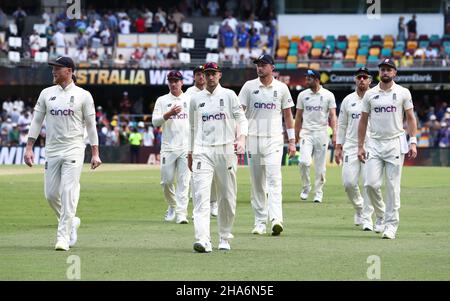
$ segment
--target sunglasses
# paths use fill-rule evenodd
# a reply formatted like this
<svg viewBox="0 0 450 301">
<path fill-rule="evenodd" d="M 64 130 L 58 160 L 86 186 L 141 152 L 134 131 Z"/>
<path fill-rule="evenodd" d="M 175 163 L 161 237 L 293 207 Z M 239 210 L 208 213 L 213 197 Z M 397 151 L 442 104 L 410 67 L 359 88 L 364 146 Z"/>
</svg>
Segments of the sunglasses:
<svg viewBox="0 0 450 301">
<path fill-rule="evenodd" d="M 359 80 L 364 79 L 365 80 L 369 78 L 369 76 L 367 75 L 359 75 L 354 77 Z"/>
</svg>

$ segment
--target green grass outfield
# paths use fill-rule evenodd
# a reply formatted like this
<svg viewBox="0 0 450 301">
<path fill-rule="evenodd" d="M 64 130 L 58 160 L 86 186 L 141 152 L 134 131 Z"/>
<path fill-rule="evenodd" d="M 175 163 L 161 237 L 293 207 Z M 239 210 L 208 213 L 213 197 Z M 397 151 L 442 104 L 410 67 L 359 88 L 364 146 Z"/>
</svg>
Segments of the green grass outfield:
<svg viewBox="0 0 450 301">
<path fill-rule="evenodd" d="M 231 253 L 215 250 L 209 254 L 199 254 L 192 251 L 194 236 L 193 224 L 184 225 L 162 222 L 166 206 L 159 183 L 159 170 L 148 166 L 118 165 L 104 165 L 92 172 L 85 166 L 81 182 L 81 197 L 78 209 L 82 222 L 79 232 L 78 244 L 68 252 L 57 252 L 53 250 L 56 231 L 56 218 L 43 197 L 43 166 L 28 168 L 24 166 L 0 167 L 0 280 L 67 280 L 68 255 L 78 255 L 81 261 L 81 280 L 367 280 L 367 271 L 370 266 L 367 260 L 370 255 L 378 255 L 381 261 L 381 280 L 450 280 L 450 168 L 405 167 L 403 171 L 401 221 L 396 241 L 383 240 L 375 233 L 362 231 L 353 225 L 353 210 L 341 185 L 340 168 L 329 168 L 325 188 L 324 204 L 316 204 L 299 200 L 300 175 L 297 167 L 284 167 L 283 172 L 283 194 L 285 231 L 278 237 L 252 235 L 253 216 L 249 199 L 250 193 L 249 176 L 247 168 L 240 168 L 238 174 L 238 202 Z M 218 243 L 216 220 L 212 221 L 213 247 Z"/>
</svg>

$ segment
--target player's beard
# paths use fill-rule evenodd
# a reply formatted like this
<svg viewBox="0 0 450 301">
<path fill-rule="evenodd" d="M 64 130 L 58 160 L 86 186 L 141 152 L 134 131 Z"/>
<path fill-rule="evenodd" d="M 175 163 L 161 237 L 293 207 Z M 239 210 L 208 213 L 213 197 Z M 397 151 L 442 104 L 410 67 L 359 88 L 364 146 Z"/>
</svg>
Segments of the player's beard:
<svg viewBox="0 0 450 301">
<path fill-rule="evenodd" d="M 393 79 L 392 77 L 386 76 L 382 76 L 381 79 L 382 82 L 388 84 L 386 83 L 390 83 Z"/>
</svg>

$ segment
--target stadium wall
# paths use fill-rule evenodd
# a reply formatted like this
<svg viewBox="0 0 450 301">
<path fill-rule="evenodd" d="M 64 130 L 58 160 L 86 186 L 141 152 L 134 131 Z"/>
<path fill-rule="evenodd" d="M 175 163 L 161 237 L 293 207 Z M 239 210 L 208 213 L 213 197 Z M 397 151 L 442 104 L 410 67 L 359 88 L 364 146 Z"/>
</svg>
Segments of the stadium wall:
<svg viewBox="0 0 450 301">
<path fill-rule="evenodd" d="M 374 15 L 358 14 L 312 14 L 278 15 L 279 33 L 280 36 L 290 36 L 298 35 L 302 36 L 309 35 L 313 36 L 320 35 L 324 36 L 331 35 L 339 36 L 340 35 L 361 35 L 365 34 L 370 35 L 386 35 L 388 34 L 396 36 L 398 32 L 398 20 L 400 16 L 404 16 L 407 22 L 411 18 L 411 14 L 381 14 L 379 19 L 373 19 Z M 435 34 L 444 35 L 444 14 L 416 14 L 417 18 L 417 32 L 420 34 L 426 34 L 430 35 Z"/>
<path fill-rule="evenodd" d="M 414 160 L 405 160 L 405 165 L 410 166 L 439 166 L 450 167 L 450 148 L 418 148 L 418 157 Z M 100 150 L 101 158 L 103 163 L 130 163 L 130 146 L 100 146 Z M 23 155 L 26 147 L 0 147 L 0 165 L 17 165 L 24 164 Z M 138 160 L 138 164 L 160 165 L 160 149 L 157 145 L 156 147 L 141 147 L 139 151 Z M 45 148 L 39 147 L 34 147 L 35 160 L 35 164 L 45 164 Z M 287 148 L 285 145 L 282 161 L 282 165 L 297 165 L 299 152 L 294 158 L 289 159 L 287 156 Z M 333 160 L 334 156 L 334 151 L 330 148 L 327 154 L 327 165 L 336 165 Z M 91 156 L 91 149 L 87 146 L 85 156 L 85 163 L 89 163 Z M 238 160 L 240 165 L 247 165 L 246 155 L 242 160 Z"/>
</svg>

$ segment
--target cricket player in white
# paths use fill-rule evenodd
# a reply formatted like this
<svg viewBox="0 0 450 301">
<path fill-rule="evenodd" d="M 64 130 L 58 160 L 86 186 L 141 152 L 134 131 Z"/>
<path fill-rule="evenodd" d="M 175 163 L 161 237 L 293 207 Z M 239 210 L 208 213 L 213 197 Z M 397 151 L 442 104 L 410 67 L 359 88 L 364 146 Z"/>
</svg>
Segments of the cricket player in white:
<svg viewBox="0 0 450 301">
<path fill-rule="evenodd" d="M 358 226 L 362 224 L 362 229 L 366 231 L 373 231 L 373 226 L 371 217 L 374 210 L 367 195 L 365 187 L 361 192 L 359 188 L 359 179 L 362 178 L 363 183 L 365 178 L 365 172 L 364 174 L 365 165 L 360 162 L 358 158 L 358 126 L 361 115 L 362 100 L 367 90 L 369 89 L 372 78 L 367 68 L 359 68 L 355 74 L 356 91 L 346 96 L 341 104 L 337 129 L 337 138 L 335 152 L 335 159 L 337 164 L 343 163 L 342 174 L 342 178 L 346 193 L 355 210 L 354 220 L 354 224 Z M 377 200 L 375 209 L 377 220 L 375 226 L 376 232 L 380 231 L 383 223 L 385 207 L 381 199 L 381 189 L 378 189 L 376 194 Z"/>
<path fill-rule="evenodd" d="M 211 185 L 213 178 L 217 185 L 218 201 L 218 213 L 217 220 L 220 239 L 218 247 L 221 250 L 231 250 L 230 241 L 233 237 L 232 230 L 235 214 L 237 187 L 236 178 L 237 160 L 234 144 L 236 143 L 236 154 L 245 154 L 245 141 L 248 131 L 248 123 L 237 96 L 234 91 L 222 87 L 219 83 L 222 73 L 217 63 L 206 63 L 205 67 L 206 89 L 194 95 L 191 101 L 189 114 L 191 130 L 189 148 L 189 167 L 193 173 L 194 199 L 194 224 L 196 241 L 193 246 L 195 251 L 203 253 L 212 251 L 210 235 L 210 205 Z M 239 123 L 240 135 L 236 141 L 236 123 Z"/>
<path fill-rule="evenodd" d="M 51 207 L 55 211 L 58 221 L 57 240 L 55 250 L 67 251 L 77 242 L 77 230 L 80 224 L 80 218 L 75 217 L 80 194 L 80 177 L 84 160 L 85 150 L 84 135 L 86 127 L 92 150 L 91 168 L 95 170 L 101 163 L 98 146 L 98 137 L 96 129 L 95 110 L 93 98 L 89 92 L 75 85 L 73 73 L 75 67 L 73 61 L 68 57 L 61 57 L 48 64 L 54 67 L 52 73 L 55 85 L 42 91 L 35 106 L 24 157 L 25 163 L 32 168 L 34 161 L 33 146 L 40 132 L 44 119 L 46 120 L 46 140 L 45 187 L 45 196 Z"/>
<path fill-rule="evenodd" d="M 193 86 L 188 88 L 185 93 L 191 97 L 195 94 L 205 89 L 206 81 L 205 83 L 204 66 L 200 65 L 195 68 L 194 69 L 193 74 L 194 72 L 194 84 Z M 217 217 L 218 213 L 218 212 L 216 185 L 214 181 L 212 182 L 211 193 L 211 202 L 210 206 L 211 210 L 211 216 L 213 217 Z M 192 192 L 192 179 L 191 177 L 190 185 L 191 189 L 191 194 Z"/>
<path fill-rule="evenodd" d="M 189 128 L 189 109 L 190 97 L 182 92 L 183 77 L 180 71 L 170 71 L 167 77 L 170 92 L 158 98 L 155 104 L 152 116 L 152 122 L 154 126 L 162 126 L 161 159 L 161 184 L 163 188 L 165 198 L 169 206 L 165 218 L 166 221 L 172 221 L 176 219 L 176 223 L 181 224 L 188 224 L 187 214 L 190 173 L 187 163 L 187 159 Z M 175 188 L 175 178 L 177 184 Z"/>
<path fill-rule="evenodd" d="M 274 60 L 270 55 L 262 55 L 255 60 L 258 78 L 246 82 L 239 93 L 239 100 L 242 105 L 249 123 L 247 149 L 251 179 L 251 201 L 253 210 L 255 214 L 255 223 L 252 233 L 261 235 L 266 233 L 266 223 L 271 220 L 272 235 L 277 236 L 283 231 L 282 196 L 282 184 L 281 163 L 283 154 L 284 140 L 282 122 L 282 116 L 285 121 L 289 140 L 288 149 L 289 155 L 294 156 L 296 151 L 294 123 L 291 109 L 294 105 L 287 85 L 273 78 Z"/>
<path fill-rule="evenodd" d="M 320 84 L 320 73 L 311 69 L 307 71 L 307 84 L 309 88 L 299 93 L 297 101 L 295 123 L 295 131 L 296 139 L 300 144 L 300 154 L 299 163 L 303 187 L 300 196 L 302 200 L 306 200 L 311 189 L 310 178 L 309 174 L 312 158 L 314 158 L 315 172 L 315 191 L 314 202 L 321 203 L 323 198 L 323 189 L 326 179 L 326 157 L 329 141 L 327 130 L 328 122 L 328 118 L 330 118 L 330 125 L 333 131 L 332 141 L 334 146 L 336 139 L 336 105 L 335 98 L 332 92 L 324 88 Z"/>
<path fill-rule="evenodd" d="M 383 180 L 383 174 L 385 174 L 386 192 L 386 208 L 384 220 L 385 227 L 381 238 L 394 239 L 399 225 L 400 189 L 402 168 L 404 161 L 404 154 L 408 153 L 409 157 L 413 159 L 417 156 L 416 139 L 417 127 L 413 109 L 413 104 L 411 94 L 409 90 L 397 84 L 393 80 L 397 73 L 395 63 L 387 57 L 379 65 L 379 71 L 380 83 L 365 94 L 363 101 L 361 118 L 358 129 L 358 157 L 361 161 L 366 163 L 366 174 L 365 185 L 369 197 L 373 205 L 378 201 L 377 195 Z M 403 117 L 405 113 L 410 139 L 408 145 L 403 127 Z M 370 117 L 370 133 L 368 143 L 368 153 L 364 148 L 367 126 Z"/>
</svg>

